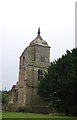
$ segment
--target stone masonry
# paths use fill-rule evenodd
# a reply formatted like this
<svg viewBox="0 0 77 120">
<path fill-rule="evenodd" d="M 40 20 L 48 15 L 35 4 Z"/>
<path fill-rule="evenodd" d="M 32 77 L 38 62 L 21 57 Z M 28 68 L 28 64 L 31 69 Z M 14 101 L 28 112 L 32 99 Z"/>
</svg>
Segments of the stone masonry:
<svg viewBox="0 0 77 120">
<path fill-rule="evenodd" d="M 48 104 L 38 95 L 37 94 L 37 88 L 38 84 L 43 76 L 44 71 L 46 71 L 49 66 L 50 60 L 50 48 L 45 40 L 44 41 L 40 35 L 40 29 L 39 27 L 37 37 L 35 38 L 23 52 L 20 57 L 19 72 L 19 78 L 18 82 L 16 86 L 13 86 L 13 89 L 11 90 L 9 102 L 11 104 L 15 104 L 13 103 L 17 102 L 17 107 L 21 107 L 21 108 L 25 107 L 30 108 L 36 106 L 44 106 Z"/>
</svg>

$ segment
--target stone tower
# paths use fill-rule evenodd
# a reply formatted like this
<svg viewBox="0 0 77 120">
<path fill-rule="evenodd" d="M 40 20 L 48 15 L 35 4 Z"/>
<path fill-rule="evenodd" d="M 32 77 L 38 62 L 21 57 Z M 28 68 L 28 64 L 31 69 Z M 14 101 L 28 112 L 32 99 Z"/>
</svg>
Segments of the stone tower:
<svg viewBox="0 0 77 120">
<path fill-rule="evenodd" d="M 37 95 L 37 88 L 38 84 L 43 76 L 44 71 L 46 71 L 49 66 L 50 60 L 50 48 L 45 40 L 44 41 L 40 35 L 40 27 L 38 30 L 37 36 L 29 45 L 23 52 L 20 57 L 19 72 L 19 80 L 17 84 L 17 88 L 18 98 L 17 103 L 18 107 L 27 107 L 29 108 L 33 106 L 39 106 L 43 105 L 44 102 L 41 100 L 40 96 Z"/>
</svg>

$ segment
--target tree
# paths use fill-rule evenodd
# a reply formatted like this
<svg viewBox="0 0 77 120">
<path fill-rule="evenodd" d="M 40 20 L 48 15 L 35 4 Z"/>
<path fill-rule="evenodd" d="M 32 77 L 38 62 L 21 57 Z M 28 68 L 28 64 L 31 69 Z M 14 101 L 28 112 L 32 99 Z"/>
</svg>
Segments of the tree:
<svg viewBox="0 0 77 120">
<path fill-rule="evenodd" d="M 43 79 L 41 80 L 39 85 L 38 86 L 38 93 L 40 96 L 47 97 L 50 99 L 50 103 L 51 103 L 50 105 L 55 108 L 57 112 L 62 112 L 66 114 L 67 115 L 77 115 L 77 87 L 77 48 L 70 51 L 67 50 L 65 55 L 64 55 L 56 61 L 52 62 L 51 63 L 51 64 L 48 69 L 47 73 L 45 73 Z"/>
<path fill-rule="evenodd" d="M 2 91 L 2 103 L 8 103 L 8 98 L 9 100 L 8 96 L 8 92 L 6 91 Z"/>
</svg>

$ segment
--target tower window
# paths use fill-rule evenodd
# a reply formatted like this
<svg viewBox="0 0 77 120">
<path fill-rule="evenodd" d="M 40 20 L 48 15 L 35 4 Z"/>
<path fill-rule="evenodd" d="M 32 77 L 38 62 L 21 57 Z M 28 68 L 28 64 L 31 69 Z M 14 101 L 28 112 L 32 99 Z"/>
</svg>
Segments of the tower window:
<svg viewBox="0 0 77 120">
<path fill-rule="evenodd" d="M 23 57 L 23 66 L 25 63 L 25 57 Z"/>
<path fill-rule="evenodd" d="M 40 60 L 42 61 L 40 62 L 45 62 L 45 56 L 41 56 Z"/>
<path fill-rule="evenodd" d="M 43 77 L 43 70 L 38 69 L 38 81 L 40 81 Z"/>
</svg>

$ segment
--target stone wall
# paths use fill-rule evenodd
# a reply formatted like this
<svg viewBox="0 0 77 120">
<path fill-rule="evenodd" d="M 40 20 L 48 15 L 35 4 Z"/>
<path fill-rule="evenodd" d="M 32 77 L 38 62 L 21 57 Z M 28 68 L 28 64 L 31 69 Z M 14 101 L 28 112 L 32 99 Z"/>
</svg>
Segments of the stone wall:
<svg viewBox="0 0 77 120">
<path fill-rule="evenodd" d="M 40 69 L 44 71 L 46 71 L 49 65 L 50 59 L 50 48 L 47 46 L 43 47 L 45 46 L 35 45 L 31 45 L 33 46 L 28 46 L 24 51 L 20 58 L 20 64 L 19 79 L 18 88 L 19 86 L 18 91 L 18 107 L 24 107 L 22 106 L 28 107 L 26 106 L 30 107 L 33 106 L 37 106 L 39 102 L 39 105 L 41 105 L 41 103 L 44 103 L 45 106 L 46 102 L 40 99 L 38 98 L 40 98 L 37 94 L 37 89 L 39 81 L 38 80 L 38 69 Z M 42 56 L 43 58 L 43 59 L 41 58 Z"/>
</svg>

